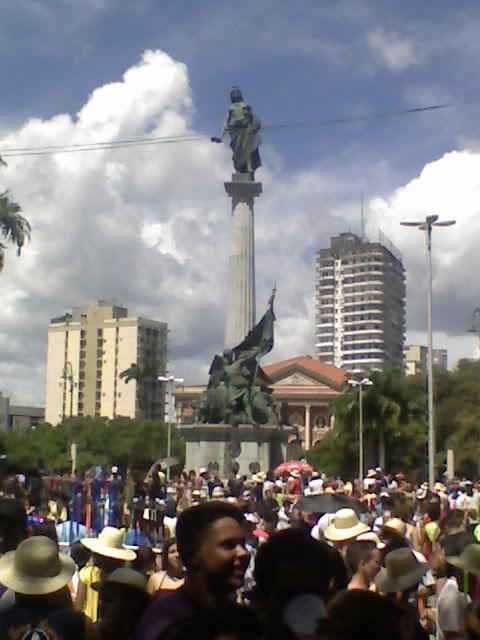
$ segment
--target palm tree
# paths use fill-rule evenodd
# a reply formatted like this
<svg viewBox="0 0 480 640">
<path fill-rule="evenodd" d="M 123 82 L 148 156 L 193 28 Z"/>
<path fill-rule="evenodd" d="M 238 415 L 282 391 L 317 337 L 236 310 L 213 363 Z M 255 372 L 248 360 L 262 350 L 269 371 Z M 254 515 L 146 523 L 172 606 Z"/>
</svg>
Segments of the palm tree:
<svg viewBox="0 0 480 640">
<path fill-rule="evenodd" d="M 17 255 L 19 256 L 26 240 L 29 240 L 31 236 L 31 227 L 28 221 L 21 213 L 22 210 L 20 205 L 14 201 L 10 199 L 8 191 L 4 191 L 0 196 L 0 237 L 6 242 L 17 247 Z M 0 271 L 3 271 L 6 245 L 0 242 Z"/>
<path fill-rule="evenodd" d="M 363 396 L 363 415 L 368 456 L 373 463 L 378 462 L 382 468 L 386 467 L 387 450 L 393 450 L 396 441 L 408 425 L 422 420 L 424 416 L 424 398 L 422 388 L 419 396 L 418 389 L 408 385 L 401 371 L 392 369 L 388 370 L 370 372 L 368 376 L 374 384 L 364 389 Z M 344 393 L 340 395 L 334 403 L 335 422 L 337 433 L 341 439 L 341 433 L 355 441 L 358 428 L 358 392 L 347 388 Z"/>
</svg>

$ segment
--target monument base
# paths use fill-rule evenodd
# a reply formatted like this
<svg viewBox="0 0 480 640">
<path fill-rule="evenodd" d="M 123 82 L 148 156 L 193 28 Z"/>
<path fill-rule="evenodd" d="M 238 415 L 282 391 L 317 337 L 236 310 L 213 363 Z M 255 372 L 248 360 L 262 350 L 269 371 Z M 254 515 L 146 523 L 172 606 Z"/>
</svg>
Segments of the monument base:
<svg viewBox="0 0 480 640">
<path fill-rule="evenodd" d="M 198 471 L 201 467 L 218 469 L 219 475 L 224 478 L 228 477 L 234 463 L 239 464 L 239 474 L 248 476 L 260 470 L 265 471 L 272 469 L 289 458 L 289 446 L 288 442 L 294 431 L 292 427 L 279 427 L 272 425 L 240 425 L 236 428 L 223 424 L 194 424 L 180 426 L 180 430 L 186 444 L 186 458 L 185 467 L 187 471 L 191 469 Z"/>
</svg>

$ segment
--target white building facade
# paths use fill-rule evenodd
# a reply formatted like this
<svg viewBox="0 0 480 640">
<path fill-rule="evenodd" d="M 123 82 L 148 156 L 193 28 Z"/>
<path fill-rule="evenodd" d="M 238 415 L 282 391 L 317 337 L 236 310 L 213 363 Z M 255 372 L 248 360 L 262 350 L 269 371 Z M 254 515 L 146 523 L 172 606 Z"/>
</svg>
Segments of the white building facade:
<svg viewBox="0 0 480 640">
<path fill-rule="evenodd" d="M 377 241 L 366 241 L 351 233 L 344 233 L 332 238 L 330 247 L 317 253 L 316 270 L 316 353 L 319 360 L 354 373 L 390 367 L 402 368 L 405 333 L 405 274 L 400 253 L 382 233 Z"/>
</svg>

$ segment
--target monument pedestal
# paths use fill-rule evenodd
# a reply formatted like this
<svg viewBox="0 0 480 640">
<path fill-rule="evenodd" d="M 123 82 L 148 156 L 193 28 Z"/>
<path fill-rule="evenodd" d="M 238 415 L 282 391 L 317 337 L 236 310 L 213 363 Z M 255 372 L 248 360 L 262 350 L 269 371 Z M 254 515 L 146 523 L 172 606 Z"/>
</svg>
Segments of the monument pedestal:
<svg viewBox="0 0 480 640">
<path fill-rule="evenodd" d="M 240 425 L 236 428 L 223 424 L 194 424 L 180 426 L 180 430 L 186 444 L 186 459 L 185 466 L 187 470 L 193 469 L 197 471 L 202 467 L 207 468 L 212 465 L 218 466 L 219 476 L 225 478 L 229 476 L 233 463 L 238 463 L 241 475 L 251 476 L 254 462 L 258 465 L 258 470 L 266 471 L 274 468 L 288 458 L 288 441 L 293 432 L 293 427 L 286 427 L 280 428 L 273 425 Z"/>
</svg>

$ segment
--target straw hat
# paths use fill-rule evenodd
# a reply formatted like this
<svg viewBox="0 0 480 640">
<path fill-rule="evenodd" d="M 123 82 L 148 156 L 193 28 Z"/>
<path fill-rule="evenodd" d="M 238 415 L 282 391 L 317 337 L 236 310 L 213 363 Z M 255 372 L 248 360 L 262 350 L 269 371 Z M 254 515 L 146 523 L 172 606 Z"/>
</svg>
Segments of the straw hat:
<svg viewBox="0 0 480 640">
<path fill-rule="evenodd" d="M 292 471 L 290 473 L 291 476 L 295 478 L 300 478 L 301 475 L 299 470 L 297 469 L 292 469 Z"/>
<path fill-rule="evenodd" d="M 260 484 L 265 482 L 267 476 L 268 475 L 264 472 L 259 471 L 259 472 L 253 475 L 252 478 L 252 479 L 256 484 Z"/>
<path fill-rule="evenodd" d="M 356 539 L 358 541 L 367 541 L 374 542 L 376 545 L 377 549 L 382 550 L 386 547 L 385 543 L 381 542 L 381 541 L 377 534 L 373 531 L 369 531 L 367 532 L 359 535 Z"/>
<path fill-rule="evenodd" d="M 327 527 L 324 534 L 326 539 L 332 542 L 343 542 L 355 538 L 362 533 L 366 533 L 369 529 L 367 525 L 360 522 L 356 513 L 353 509 L 345 508 L 336 512 L 334 522 Z"/>
<path fill-rule="evenodd" d="M 392 518 L 389 520 L 387 520 L 383 526 L 383 530 L 392 530 L 401 536 L 405 538 L 407 531 L 407 527 L 405 522 L 399 518 Z"/>
<path fill-rule="evenodd" d="M 147 579 L 139 572 L 129 568 L 122 567 L 113 571 L 105 581 L 97 581 L 91 585 L 95 591 L 99 591 L 106 585 L 121 585 L 147 594 Z"/>
<path fill-rule="evenodd" d="M 369 469 L 367 472 L 367 478 L 372 478 L 376 477 L 377 472 L 373 469 Z"/>
<path fill-rule="evenodd" d="M 450 564 L 476 576 L 480 576 L 480 545 L 473 543 L 465 547 L 460 556 L 450 557 L 446 557 L 446 561 Z"/>
<path fill-rule="evenodd" d="M 225 494 L 224 495 L 224 490 L 222 487 L 218 486 L 217 486 L 213 488 L 212 493 L 212 499 L 219 499 L 224 498 Z"/>
<path fill-rule="evenodd" d="M 20 543 L 15 551 L 8 552 L 0 558 L 0 583 L 15 592 L 26 595 L 46 595 L 60 590 L 69 583 L 76 569 L 74 561 L 63 553 L 59 553 L 55 543 L 45 536 L 34 536 Z"/>
<path fill-rule="evenodd" d="M 121 531 L 117 528 L 108 526 L 104 528 L 97 538 L 83 538 L 80 543 L 92 552 L 102 556 L 123 561 L 132 561 L 136 559 L 136 554 L 133 550 L 125 549 L 122 544 L 123 538 Z"/>
<path fill-rule="evenodd" d="M 411 550 L 407 548 L 402 548 L 389 552 L 385 558 L 385 568 L 380 571 L 375 578 L 375 585 L 381 594 L 403 592 L 414 587 L 418 584 L 422 577 L 430 568 L 430 564 L 425 562 L 419 562 L 415 557 Z"/>
<path fill-rule="evenodd" d="M 344 491 L 346 495 L 351 496 L 353 493 L 353 486 L 351 482 L 349 480 L 344 486 Z"/>
</svg>

